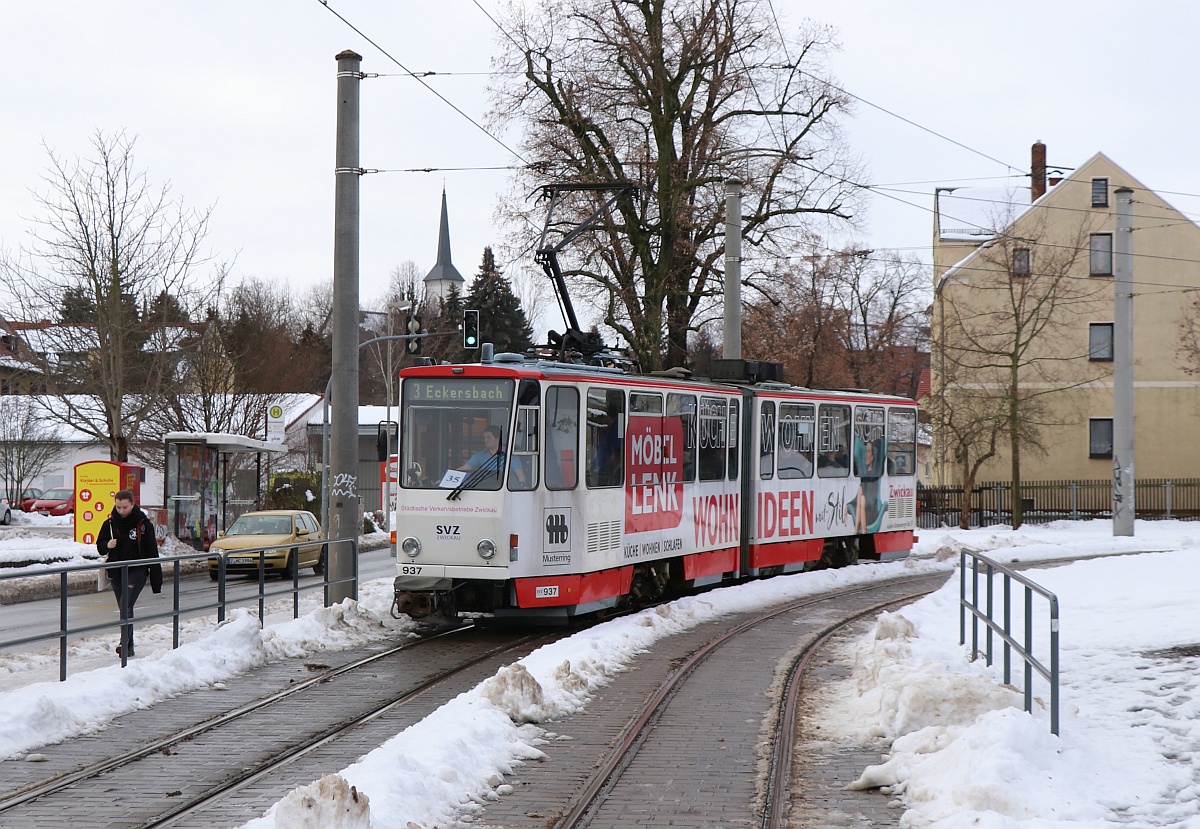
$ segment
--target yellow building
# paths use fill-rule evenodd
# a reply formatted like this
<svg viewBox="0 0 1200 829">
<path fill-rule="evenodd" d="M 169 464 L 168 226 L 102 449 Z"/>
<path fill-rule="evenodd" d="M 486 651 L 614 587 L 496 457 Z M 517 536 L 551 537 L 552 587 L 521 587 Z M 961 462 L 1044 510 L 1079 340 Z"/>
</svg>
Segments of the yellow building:
<svg viewBox="0 0 1200 829">
<path fill-rule="evenodd" d="M 935 196 L 934 295 L 932 310 L 931 389 L 926 404 L 933 429 L 933 484 L 1012 480 L 1011 425 L 1021 431 L 1019 458 L 1021 481 L 1104 480 L 1112 478 L 1114 267 L 1117 189 L 1132 189 L 1132 241 L 1135 438 L 1136 479 L 1200 477 L 1200 378 L 1200 354 L 1189 348 L 1191 324 L 1200 317 L 1200 227 L 1101 153 L 1094 156 L 1065 177 L 1046 178 L 1045 145 L 1033 146 L 1032 188 L 1003 192 L 962 188 L 939 190 Z"/>
</svg>

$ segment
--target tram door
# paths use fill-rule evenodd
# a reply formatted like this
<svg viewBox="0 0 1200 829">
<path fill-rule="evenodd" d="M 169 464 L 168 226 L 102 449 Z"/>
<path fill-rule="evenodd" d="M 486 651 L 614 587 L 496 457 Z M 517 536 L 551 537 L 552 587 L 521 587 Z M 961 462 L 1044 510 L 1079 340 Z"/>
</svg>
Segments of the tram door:
<svg viewBox="0 0 1200 829">
<path fill-rule="evenodd" d="M 580 436 L 581 396 L 577 386 L 551 385 L 546 388 L 543 410 L 544 437 L 543 444 L 545 498 L 541 505 L 540 515 L 533 516 L 541 529 L 534 537 L 540 537 L 538 551 L 541 571 L 549 573 L 565 571 L 573 565 L 577 565 L 582 548 L 578 529 L 583 518 L 575 500 L 582 491 L 580 484 Z"/>
</svg>

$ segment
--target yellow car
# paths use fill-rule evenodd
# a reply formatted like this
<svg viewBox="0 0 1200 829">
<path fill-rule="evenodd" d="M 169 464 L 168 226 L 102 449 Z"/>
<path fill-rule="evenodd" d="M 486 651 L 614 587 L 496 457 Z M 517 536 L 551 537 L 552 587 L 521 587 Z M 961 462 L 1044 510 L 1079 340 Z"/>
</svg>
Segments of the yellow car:
<svg viewBox="0 0 1200 829">
<path fill-rule="evenodd" d="M 258 571 L 261 556 L 266 574 L 279 573 L 283 578 L 294 579 L 300 567 L 312 567 L 316 574 L 323 574 L 326 554 L 325 536 L 315 516 L 308 511 L 294 510 L 269 510 L 243 513 L 210 545 L 210 553 L 225 555 L 227 573 L 254 573 Z M 214 580 L 218 580 L 218 560 L 215 555 L 208 559 L 209 575 Z M 260 556 L 259 551 L 278 545 L 295 545 L 268 551 Z"/>
</svg>

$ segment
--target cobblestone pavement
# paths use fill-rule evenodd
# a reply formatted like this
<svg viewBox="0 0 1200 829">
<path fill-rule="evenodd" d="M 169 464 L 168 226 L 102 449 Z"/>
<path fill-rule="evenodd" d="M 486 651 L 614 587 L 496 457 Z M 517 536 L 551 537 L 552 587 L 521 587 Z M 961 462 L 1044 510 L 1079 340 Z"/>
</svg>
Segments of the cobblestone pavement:
<svg viewBox="0 0 1200 829">
<path fill-rule="evenodd" d="M 773 685 L 800 645 L 813 638 L 832 621 L 887 598 L 873 593 L 837 598 L 817 608 L 802 609 L 763 624 L 721 647 L 717 656 L 698 668 L 668 708 L 603 804 L 589 817 L 591 829 L 644 829 L 648 827 L 743 827 L 760 825 L 765 767 L 761 742 L 769 736 L 765 724 L 779 695 Z M 480 823 L 506 829 L 544 829 L 558 819 L 619 740 L 620 731 L 678 663 L 741 619 L 732 617 L 663 640 L 594 698 L 584 713 L 544 726 L 552 733 L 546 760 L 523 765 L 508 781 L 515 792 L 488 806 Z M 858 778 L 865 766 L 880 762 L 881 745 L 850 746 L 813 741 L 805 733 L 806 719 L 798 720 L 793 775 L 791 825 L 795 827 L 857 826 L 898 827 L 901 810 L 889 805 L 891 798 L 876 792 L 845 792 L 842 787 Z M 818 661 L 813 681 L 822 682 L 846 675 L 850 667 L 827 647 L 830 656 Z M 888 588 L 898 596 L 911 588 L 898 585 Z"/>
<path fill-rule="evenodd" d="M 307 732 L 354 720 L 378 700 L 380 688 L 399 694 L 426 681 L 459 657 L 479 651 L 478 638 L 451 638 L 436 645 L 411 649 L 376 662 L 359 674 L 316 685 L 225 726 L 211 730 L 154 755 L 0 814 L 0 827 L 137 827 L 241 773 L 245 768 L 273 758 L 293 747 Z M 40 749 L 47 762 L 6 761 L 0 764 L 0 786 L 8 793 L 55 773 L 66 774 L 100 760 L 137 749 L 195 723 L 207 721 L 332 667 L 338 667 L 386 646 L 378 645 L 362 650 L 326 654 L 303 661 L 289 660 L 266 666 L 227 682 L 227 690 L 203 689 L 125 716 L 104 731 Z M 447 698 L 444 692 L 427 694 L 362 726 L 350 738 L 334 741 L 249 785 L 215 807 L 189 816 L 173 825 L 184 827 L 230 826 L 258 816 L 292 789 L 341 768 L 431 712 Z M 457 677 L 451 695 L 479 683 L 515 657 L 511 654 L 482 662 Z M 512 635 L 487 635 L 487 642 L 512 641 Z"/>
<path fill-rule="evenodd" d="M 758 825 L 762 785 L 761 746 L 774 700 L 777 674 L 800 646 L 836 618 L 882 599 L 875 593 L 844 597 L 764 623 L 720 648 L 717 657 L 699 667 L 674 699 L 620 779 L 590 819 L 595 829 L 630 829 L 650 826 L 731 827 Z M 362 695 L 322 684 L 225 731 L 210 732 L 150 759 L 0 815 L 0 827 L 133 827 L 240 771 L 242 766 L 287 749 L 304 724 L 350 721 L 378 687 L 408 688 L 433 675 L 461 644 L 416 649 L 405 660 L 377 662 L 369 676 L 359 678 Z M 662 640 L 604 688 L 580 715 L 543 725 L 548 731 L 547 760 L 522 765 L 508 780 L 515 792 L 489 805 L 476 824 L 511 829 L 543 829 L 559 816 L 610 752 L 624 727 L 677 664 L 739 620 L 733 616 Z M 10 792 L 54 773 L 65 774 L 103 758 L 129 751 L 193 723 L 202 722 L 384 646 L 364 649 L 272 664 L 228 682 L 228 689 L 198 691 L 123 717 L 106 730 L 42 749 L 46 763 L 0 762 L 0 789 Z M 844 792 L 843 787 L 880 758 L 881 745 L 849 746 L 813 740 L 804 716 L 798 717 L 793 785 L 793 827 L 897 826 L 900 813 L 878 792 Z M 175 825 L 183 827 L 231 826 L 258 816 L 292 789 L 348 764 L 441 705 L 447 695 L 433 692 L 399 713 L 386 715 L 256 781 L 214 807 L 190 815 Z M 837 648 L 828 647 L 812 666 L 814 681 L 827 682 L 845 676 L 849 667 Z M 464 676 L 460 687 L 468 687 L 495 673 L 500 663 L 488 661 Z M 901 594 L 908 585 L 883 588 Z"/>
</svg>

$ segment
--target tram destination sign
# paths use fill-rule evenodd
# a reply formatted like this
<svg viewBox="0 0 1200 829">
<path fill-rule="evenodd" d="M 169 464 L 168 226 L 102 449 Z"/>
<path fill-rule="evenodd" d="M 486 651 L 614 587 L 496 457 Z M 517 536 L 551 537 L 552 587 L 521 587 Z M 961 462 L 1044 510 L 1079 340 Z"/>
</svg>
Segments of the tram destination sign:
<svg viewBox="0 0 1200 829">
<path fill-rule="evenodd" d="M 437 379 L 411 378 L 405 381 L 405 395 L 408 400 L 420 402 L 507 403 L 512 399 L 513 382 L 509 380 L 480 380 L 460 378 Z"/>
</svg>

